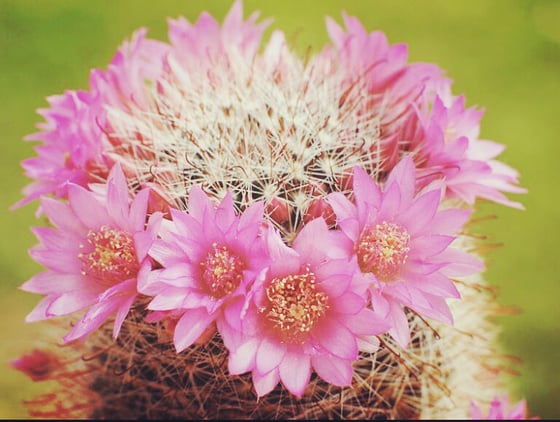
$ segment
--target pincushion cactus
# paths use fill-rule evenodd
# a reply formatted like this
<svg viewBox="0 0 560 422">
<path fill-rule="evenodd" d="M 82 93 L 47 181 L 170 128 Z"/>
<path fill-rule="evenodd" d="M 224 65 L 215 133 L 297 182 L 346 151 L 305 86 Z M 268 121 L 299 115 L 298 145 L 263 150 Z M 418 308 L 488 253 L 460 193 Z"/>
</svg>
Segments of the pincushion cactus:
<svg viewBox="0 0 560 422">
<path fill-rule="evenodd" d="M 451 94 L 451 81 L 437 65 L 407 62 L 407 46 L 389 44 L 383 32 L 368 33 L 356 18 L 343 14 L 344 28 L 328 18 L 329 44 L 305 61 L 290 50 L 282 32 L 275 30 L 261 49 L 261 38 L 270 21 L 258 22 L 258 13 L 245 20 L 238 0 L 221 24 L 205 13 L 193 25 L 182 18 L 169 21 L 169 42 L 149 40 L 143 28 L 121 46 L 106 70 L 93 70 L 88 91 L 69 91 L 49 99 L 50 107 L 40 112 L 46 119 L 35 136 L 37 156 L 22 162 L 27 176 L 34 180 L 25 190 L 20 206 L 38 199 L 50 226 L 33 228 L 40 243 L 29 252 L 46 269 L 23 284 L 21 289 L 45 296 L 26 321 L 51 320 L 61 331 L 62 347 L 37 349 L 13 363 L 35 380 L 54 380 L 52 392 L 28 401 L 29 415 L 58 417 L 215 419 L 240 418 L 465 418 L 475 403 L 487 403 L 507 389 L 506 358 L 497 349 L 494 315 L 502 312 L 482 275 L 485 264 L 480 241 L 468 231 L 475 204 L 480 198 L 522 209 L 504 193 L 523 193 L 516 171 L 496 159 L 504 146 L 478 137 L 482 111 L 465 107 L 465 98 Z"/>
</svg>

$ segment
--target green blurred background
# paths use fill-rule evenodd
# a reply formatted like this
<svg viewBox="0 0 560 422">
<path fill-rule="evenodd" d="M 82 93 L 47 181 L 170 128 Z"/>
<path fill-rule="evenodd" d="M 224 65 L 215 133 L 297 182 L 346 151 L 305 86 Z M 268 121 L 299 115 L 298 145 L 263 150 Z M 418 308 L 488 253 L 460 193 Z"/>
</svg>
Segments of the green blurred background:
<svg viewBox="0 0 560 422">
<path fill-rule="evenodd" d="M 522 360 L 511 388 L 513 399 L 527 398 L 531 414 L 547 418 L 560 418 L 560 383 L 559 379 L 560 317 L 559 305 L 560 265 L 558 238 L 560 231 L 559 193 L 560 123 L 560 0 L 480 0 L 460 1 L 439 0 L 269 1 L 245 0 L 245 15 L 259 9 L 264 17 L 274 17 L 273 27 L 284 30 L 290 43 L 303 54 L 309 47 L 316 52 L 327 40 L 323 17 L 328 15 L 340 22 L 342 10 L 359 17 L 368 30 L 383 29 L 391 43 L 404 42 L 409 44 L 410 60 L 438 63 L 454 81 L 454 94 L 466 94 L 467 105 L 485 107 L 486 113 L 482 122 L 482 137 L 508 145 L 500 159 L 521 171 L 521 184 L 529 189 L 528 195 L 511 197 L 523 201 L 527 210 L 521 211 L 486 203 L 477 205 L 477 215 L 498 217 L 475 226 L 476 232 L 488 236 L 490 242 L 503 244 L 488 254 L 486 278 L 500 289 L 499 302 L 504 305 L 517 305 L 521 310 L 520 314 L 499 318 L 498 323 L 503 327 L 501 339 L 506 351 Z M 0 112 L 1 164 L 0 226 L 2 230 L 0 257 L 0 418 L 23 418 L 27 417 L 21 401 L 42 388 L 10 368 L 8 362 L 31 347 L 43 328 L 41 324 L 24 325 L 23 318 L 37 302 L 37 296 L 21 292 L 16 287 L 41 269 L 27 256 L 27 249 L 36 243 L 29 226 L 43 223 L 34 218 L 36 203 L 13 212 L 7 208 L 21 198 L 21 189 L 28 183 L 18 163 L 33 154 L 32 144 L 22 141 L 22 137 L 34 131 L 40 119 L 35 110 L 46 105 L 45 97 L 69 89 L 87 88 L 89 69 L 96 67 L 105 68 L 119 44 L 140 26 L 148 27 L 151 38 L 166 39 L 166 18 L 184 16 L 192 21 L 205 9 L 221 20 L 231 5 L 230 1 L 157 0 L 153 1 L 98 0 L 89 2 L 66 0 L 0 0 L 0 92 L 3 99 Z"/>
</svg>

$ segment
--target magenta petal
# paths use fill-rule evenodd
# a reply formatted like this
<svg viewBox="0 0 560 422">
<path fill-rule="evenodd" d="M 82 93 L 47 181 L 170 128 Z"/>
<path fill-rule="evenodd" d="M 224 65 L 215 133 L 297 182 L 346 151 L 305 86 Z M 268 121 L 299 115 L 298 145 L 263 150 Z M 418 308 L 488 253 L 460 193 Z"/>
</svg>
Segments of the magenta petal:
<svg viewBox="0 0 560 422">
<path fill-rule="evenodd" d="M 41 205 L 52 224 L 53 224 L 60 229 L 72 233 L 83 233 L 87 232 L 87 228 L 82 223 L 76 216 L 68 204 L 50 198 L 44 197 L 41 200 Z"/>
<path fill-rule="evenodd" d="M 67 315 L 82 309 L 93 303 L 97 300 L 97 292 L 93 291 L 76 290 L 63 293 L 51 303 L 47 310 L 47 315 Z"/>
<path fill-rule="evenodd" d="M 356 242 L 359 238 L 361 231 L 362 227 L 360 225 L 360 221 L 356 218 L 347 218 L 338 222 L 338 225 L 341 230 L 351 241 Z"/>
<path fill-rule="evenodd" d="M 454 248 L 449 248 L 437 258 L 449 263 L 440 271 L 448 277 L 460 277 L 478 273 L 484 270 L 485 266 L 483 261 L 478 257 Z"/>
<path fill-rule="evenodd" d="M 113 338 L 116 339 L 120 331 L 122 325 L 125 319 L 128 314 L 133 303 L 137 296 L 134 295 L 125 300 L 120 304 L 115 316 L 114 326 L 113 331 Z"/>
<path fill-rule="evenodd" d="M 113 285 L 108 288 L 99 295 L 99 300 L 101 301 L 112 297 L 113 296 L 117 298 L 121 299 L 125 296 L 135 296 L 137 293 L 137 282 L 136 278 L 131 278 Z"/>
<path fill-rule="evenodd" d="M 151 246 L 148 253 L 153 258 L 161 264 L 162 266 L 167 267 L 184 262 L 185 258 L 183 250 L 178 246 L 174 243 L 161 240 L 155 240 Z"/>
<path fill-rule="evenodd" d="M 312 266 L 319 265 L 324 261 L 325 251 L 332 247 L 336 247 L 334 240 L 328 227 L 324 219 L 319 217 L 307 223 L 299 233 L 293 244 L 293 249 L 297 251 L 303 261 Z"/>
<path fill-rule="evenodd" d="M 129 210 L 129 198 L 128 187 L 120 165 L 117 162 L 113 167 L 108 177 L 107 184 L 107 209 L 110 216 L 120 228 L 128 228 Z"/>
<path fill-rule="evenodd" d="M 288 352 L 285 356 L 279 367 L 279 374 L 282 382 L 286 389 L 299 398 L 302 396 L 309 382 L 311 374 L 311 360 L 309 356 L 304 354 L 293 352 Z"/>
<path fill-rule="evenodd" d="M 453 324 L 453 316 L 446 301 L 442 298 L 438 296 L 433 296 L 428 294 L 424 294 L 424 298 L 428 301 L 428 305 L 418 306 L 415 304 L 410 305 L 409 307 L 417 312 L 422 315 L 450 325 Z"/>
<path fill-rule="evenodd" d="M 146 231 L 140 231 L 142 232 L 137 232 L 133 235 L 134 245 L 136 253 L 137 258 L 139 262 L 142 262 L 147 255 L 150 248 L 151 248 L 154 238 L 152 234 Z"/>
<path fill-rule="evenodd" d="M 449 278 L 439 273 L 435 273 L 427 276 L 416 276 L 418 277 L 411 276 L 410 285 L 417 289 L 430 294 L 438 296 L 454 298 L 459 298 L 460 294 L 455 285 Z"/>
<path fill-rule="evenodd" d="M 50 249 L 67 251 L 69 255 L 73 254 L 77 255 L 77 249 L 84 240 L 82 234 L 57 229 L 52 227 L 32 227 L 31 230 L 37 238 L 41 244 L 40 249 Z"/>
<path fill-rule="evenodd" d="M 353 188 L 357 204 L 358 203 L 367 203 L 375 205 L 379 205 L 381 198 L 381 193 L 377 185 L 370 174 L 356 165 L 353 169 Z"/>
<path fill-rule="evenodd" d="M 382 201 L 377 218 L 381 221 L 385 220 L 389 221 L 393 219 L 394 215 L 400 211 L 401 203 L 401 194 L 400 189 L 398 183 L 393 183 L 388 186 L 384 192 Z"/>
<path fill-rule="evenodd" d="M 64 338 L 65 343 L 85 337 L 103 324 L 107 319 L 115 310 L 117 306 L 117 302 L 113 301 L 104 301 L 95 304 L 88 310 L 81 320 L 76 323 L 72 329 Z"/>
<path fill-rule="evenodd" d="M 153 310 L 167 310 L 178 309 L 182 307 L 184 299 L 186 294 L 185 290 L 180 288 L 170 286 L 158 289 L 156 295 L 148 305 L 148 309 Z"/>
<path fill-rule="evenodd" d="M 29 250 L 29 254 L 33 259 L 51 270 L 64 274 L 80 274 L 82 269 L 81 261 L 78 258 L 78 250 L 75 256 L 69 255 L 68 251 L 64 251 L 53 249 L 45 249 L 38 247 L 34 247 Z"/>
<path fill-rule="evenodd" d="M 230 351 L 228 363 L 228 369 L 231 375 L 236 375 L 241 374 L 251 370 L 255 364 L 255 358 L 259 345 L 259 340 L 256 338 L 250 338 L 250 339 L 241 344 L 238 348 Z"/>
<path fill-rule="evenodd" d="M 170 209 L 170 213 L 172 217 L 173 225 L 165 227 L 170 232 L 172 236 L 170 237 L 174 238 L 173 235 L 179 235 L 182 237 L 190 236 L 194 233 L 198 233 L 202 230 L 201 220 L 197 220 L 192 214 L 189 214 L 184 211 L 174 209 Z"/>
<path fill-rule="evenodd" d="M 484 419 L 481 411 L 475 403 L 471 401 L 470 404 L 470 416 L 472 420 L 482 420 Z"/>
<path fill-rule="evenodd" d="M 83 276 L 74 274 L 62 274 L 47 270 L 37 274 L 20 286 L 21 290 L 34 293 L 49 294 L 61 294 L 68 291 L 81 289 L 85 286 L 87 286 L 88 280 L 85 280 Z"/>
<path fill-rule="evenodd" d="M 256 238 L 260 229 L 262 223 L 264 211 L 264 204 L 262 201 L 258 201 L 250 206 L 241 214 L 238 227 L 238 235 L 243 238 L 251 239 Z"/>
<path fill-rule="evenodd" d="M 453 241 L 455 238 L 454 236 L 438 235 L 428 235 L 426 236 L 417 236 L 412 238 L 410 243 L 411 251 L 409 255 L 409 259 L 424 258 L 424 259 L 438 254 L 445 250 Z"/>
<path fill-rule="evenodd" d="M 441 197 L 441 192 L 438 190 L 432 190 L 418 197 L 408 209 L 399 216 L 399 220 L 407 229 L 412 236 L 422 232 L 427 226 L 427 231 L 439 206 Z"/>
<path fill-rule="evenodd" d="M 399 184 L 402 200 L 402 202 L 406 205 L 410 204 L 415 194 L 415 166 L 411 156 L 404 156 L 393 169 L 389 175 L 386 184 L 388 186 L 395 182 Z"/>
<path fill-rule="evenodd" d="M 390 310 L 390 306 L 389 302 L 385 296 L 380 293 L 377 289 L 370 289 L 370 295 L 371 305 L 375 313 L 379 315 L 387 316 Z"/>
<path fill-rule="evenodd" d="M 47 311 L 52 301 L 56 300 L 56 296 L 47 296 L 42 298 L 39 302 L 34 308 L 25 318 L 25 322 L 29 323 L 44 320 L 52 317 L 56 315 L 48 315 Z"/>
<path fill-rule="evenodd" d="M 352 383 L 353 372 L 352 361 L 342 359 L 332 355 L 320 355 L 312 357 L 312 366 L 319 376 L 328 383 L 341 387 L 348 386 Z"/>
<path fill-rule="evenodd" d="M 230 229 L 236 220 L 234 205 L 231 191 L 228 190 L 224 198 L 216 210 L 215 219 L 216 222 L 222 231 L 225 233 L 230 230 Z"/>
<path fill-rule="evenodd" d="M 349 359 L 353 360 L 357 358 L 358 349 L 355 336 L 344 326 L 333 318 L 330 318 L 314 331 L 314 336 L 323 347 L 331 353 L 344 359 Z"/>
<path fill-rule="evenodd" d="M 379 315 L 367 308 L 363 308 L 360 312 L 354 315 L 341 315 L 339 318 L 342 323 L 353 333 L 360 336 L 369 335 L 379 335 L 388 331 L 392 327 L 386 318 Z"/>
<path fill-rule="evenodd" d="M 338 313 L 347 314 L 352 314 L 354 315 L 360 312 L 364 307 L 366 303 L 365 298 L 359 295 L 349 291 L 337 297 L 336 300 L 331 300 L 329 303 L 332 309 Z"/>
<path fill-rule="evenodd" d="M 244 297 L 238 295 L 238 297 L 230 299 L 227 304 L 228 305 L 223 307 L 223 316 L 227 323 L 230 327 L 239 331 L 242 329 L 241 324 L 242 324 L 241 317 L 242 312 L 244 304 Z"/>
<path fill-rule="evenodd" d="M 106 209 L 96 198 L 92 192 L 86 190 L 80 186 L 74 185 L 70 185 L 68 194 L 71 208 L 78 219 L 87 227 L 93 229 L 97 229 L 111 220 Z"/>
<path fill-rule="evenodd" d="M 266 374 L 262 375 L 255 372 L 253 372 L 252 377 L 254 387 L 256 392 L 259 397 L 266 395 L 274 389 L 280 380 L 279 372 L 278 369 L 275 369 Z"/>
<path fill-rule="evenodd" d="M 468 220 L 472 213 L 472 210 L 454 209 L 447 209 L 439 211 L 430 223 L 428 228 L 430 233 L 438 233 L 454 235 L 460 231 Z"/>
<path fill-rule="evenodd" d="M 123 222 L 123 227 L 127 227 L 130 232 L 143 231 L 146 223 L 146 217 L 150 192 L 150 189 L 143 189 L 135 195 L 134 199 L 130 205 L 130 211 L 125 215 L 125 219 Z M 154 215 L 150 216 L 154 218 Z"/>
<path fill-rule="evenodd" d="M 162 270 L 153 270 L 150 261 L 145 261 L 141 266 L 139 271 L 137 275 L 137 286 L 138 292 L 148 296 L 153 296 L 159 291 L 159 287 L 157 281 L 158 273 Z"/>
<path fill-rule="evenodd" d="M 523 399 L 515 405 L 508 413 L 507 417 L 509 418 L 516 419 L 526 419 L 527 407 L 526 401 L 527 400 Z M 507 406 L 510 403 L 506 400 Z"/>
<path fill-rule="evenodd" d="M 195 287 L 199 285 L 199 275 L 194 267 L 194 265 L 186 263 L 178 263 L 165 268 L 160 272 L 157 280 L 171 286 L 190 288 Z"/>
<path fill-rule="evenodd" d="M 299 255 L 294 249 L 288 247 L 283 241 L 279 234 L 274 230 L 271 229 L 267 231 L 267 245 L 271 260 L 271 273 L 276 274 L 283 274 L 296 273 L 300 270 L 301 262 Z"/>
<path fill-rule="evenodd" d="M 335 298 L 347 291 L 352 280 L 353 274 L 350 269 L 352 269 L 345 260 L 331 260 L 313 269 L 316 276 L 319 281 L 320 288 L 331 298 Z"/>
<path fill-rule="evenodd" d="M 329 17 L 326 17 L 326 26 L 329 36 L 336 48 L 340 49 L 343 45 L 343 43 L 346 37 L 346 34 L 342 28 L 338 24 L 335 20 Z"/>
<path fill-rule="evenodd" d="M 390 309 L 388 317 L 391 322 L 392 327 L 389 331 L 390 334 L 397 342 L 402 348 L 406 348 L 410 340 L 410 331 L 407 318 L 405 313 L 401 306 L 397 303 L 390 301 Z"/>
<path fill-rule="evenodd" d="M 260 343 L 256 356 L 256 368 L 259 373 L 264 374 L 269 372 L 278 367 L 287 352 L 287 348 L 285 344 L 279 342 L 275 342 L 265 338 Z"/>
<path fill-rule="evenodd" d="M 198 339 L 208 326 L 214 319 L 204 308 L 198 308 L 186 310 L 177 323 L 174 333 L 174 342 L 177 354 L 193 344 Z"/>
<path fill-rule="evenodd" d="M 357 339 L 359 350 L 364 352 L 367 353 L 374 353 L 378 351 L 380 344 L 380 340 L 376 337 L 371 336 L 368 336 L 364 337 L 358 337 Z"/>
<path fill-rule="evenodd" d="M 348 199 L 345 195 L 339 192 L 330 193 L 327 197 L 327 201 L 330 206 L 337 217 L 337 221 L 343 221 L 349 219 L 355 219 L 357 218 L 355 206 Z"/>
<path fill-rule="evenodd" d="M 229 351 L 234 350 L 243 342 L 243 338 L 242 334 L 239 330 L 232 326 L 223 318 L 216 318 L 216 326 L 225 346 Z"/>
<path fill-rule="evenodd" d="M 214 215 L 214 205 L 212 202 L 204 192 L 198 185 L 193 185 L 189 192 L 189 197 L 188 201 L 189 213 L 195 220 L 202 222 L 204 219 L 208 211 L 211 211 Z"/>
</svg>

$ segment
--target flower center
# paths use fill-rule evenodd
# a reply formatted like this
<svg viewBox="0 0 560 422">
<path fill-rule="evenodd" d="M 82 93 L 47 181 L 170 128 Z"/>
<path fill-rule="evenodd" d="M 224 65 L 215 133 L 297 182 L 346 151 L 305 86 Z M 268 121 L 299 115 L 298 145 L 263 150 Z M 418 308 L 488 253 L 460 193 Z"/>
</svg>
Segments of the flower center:
<svg viewBox="0 0 560 422">
<path fill-rule="evenodd" d="M 98 231 L 90 230 L 87 234 L 86 238 L 87 242 L 91 247 L 91 251 L 87 253 L 79 253 L 78 256 L 82 263 L 82 274 L 103 280 L 114 282 L 119 282 L 136 275 L 139 269 L 133 241 L 132 237 L 128 234 L 112 228 L 108 226 L 102 226 Z M 85 244 L 81 244 L 80 248 L 85 248 Z"/>
<path fill-rule="evenodd" d="M 218 245 L 213 243 L 212 248 L 208 253 L 205 260 L 200 263 L 202 270 L 202 278 L 209 290 L 212 298 L 217 299 L 221 298 L 228 294 L 232 293 L 238 287 L 242 280 L 243 276 L 242 272 L 245 268 L 245 263 L 236 255 L 231 252 L 227 247 Z"/>
<path fill-rule="evenodd" d="M 361 234 L 355 249 L 358 259 L 359 266 L 363 272 L 370 272 L 375 274 L 377 278 L 383 281 L 392 281 L 400 272 L 408 257 L 410 237 L 409 233 L 403 228 L 397 224 L 384 221 L 384 222 L 370 229 L 365 229 Z"/>
<path fill-rule="evenodd" d="M 274 278 L 266 289 L 266 296 L 268 300 L 268 306 L 263 309 L 267 318 L 272 324 L 275 330 L 279 332 L 283 340 L 291 343 L 300 342 L 303 336 L 308 333 L 328 309 L 328 297 L 325 293 L 317 291 L 315 274 L 307 270 L 302 274 Z"/>
</svg>

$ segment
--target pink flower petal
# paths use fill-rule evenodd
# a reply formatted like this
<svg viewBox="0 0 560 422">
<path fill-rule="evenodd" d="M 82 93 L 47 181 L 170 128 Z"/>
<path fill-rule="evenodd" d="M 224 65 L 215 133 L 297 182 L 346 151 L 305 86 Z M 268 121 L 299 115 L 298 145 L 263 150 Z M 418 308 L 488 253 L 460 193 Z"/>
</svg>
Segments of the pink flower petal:
<svg viewBox="0 0 560 422">
<path fill-rule="evenodd" d="M 56 296 L 46 296 L 39 301 L 39 302 L 29 314 L 25 318 L 25 322 L 29 323 L 31 322 L 35 322 L 47 319 L 56 316 L 46 313 L 51 304 L 56 298 Z"/>
<path fill-rule="evenodd" d="M 129 212 L 129 196 L 127 183 L 121 168 L 118 163 L 112 168 L 107 181 L 107 208 L 109 215 L 119 228 L 128 228 Z M 145 211 L 143 215 L 145 218 Z"/>
<path fill-rule="evenodd" d="M 150 196 L 150 189 L 143 189 L 135 195 L 133 200 L 130 205 L 130 209 L 125 216 L 122 227 L 127 229 L 130 232 L 139 232 L 144 230 L 146 223 L 146 217 L 148 208 L 148 204 Z M 156 214 L 156 216 L 152 215 L 150 217 L 153 225 L 156 217 L 160 219 L 162 218 Z"/>
<path fill-rule="evenodd" d="M 83 286 L 87 286 L 88 281 L 83 276 L 74 274 L 62 274 L 48 270 L 39 273 L 21 285 L 20 289 L 28 292 L 44 294 L 61 294 L 67 291 L 74 290 L 78 290 L 83 288 Z"/>
<path fill-rule="evenodd" d="M 366 171 L 357 166 L 353 168 L 353 188 L 355 197 L 357 203 L 368 203 L 374 205 L 380 204 L 381 200 L 381 193 L 378 187 L 373 180 L 371 176 Z"/>
<path fill-rule="evenodd" d="M 174 333 L 174 343 L 177 353 L 179 353 L 194 343 L 208 327 L 214 318 L 203 308 L 199 308 L 195 309 L 190 309 L 186 310 L 177 323 Z"/>
<path fill-rule="evenodd" d="M 255 365 L 255 358 L 261 340 L 254 338 L 250 338 L 243 343 L 236 349 L 230 351 L 228 363 L 228 369 L 231 375 L 236 375 L 244 373 L 252 369 Z"/>
<path fill-rule="evenodd" d="M 157 292 L 157 294 L 148 305 L 148 309 L 153 310 L 164 310 L 181 309 L 183 305 L 184 300 L 187 293 L 184 289 L 170 286 L 169 287 L 161 288 Z"/>
<path fill-rule="evenodd" d="M 311 361 L 310 357 L 304 354 L 297 353 L 289 351 L 284 357 L 279 367 L 279 374 L 282 382 L 286 389 L 299 398 L 302 396 L 309 382 L 311 374 Z"/>
<path fill-rule="evenodd" d="M 67 335 L 63 337 L 65 343 L 66 343 L 83 338 L 101 326 L 108 317 L 110 315 L 115 312 L 118 305 L 118 301 L 105 301 L 103 302 L 99 302 L 92 306 L 80 320 L 74 325 L 72 329 Z"/>
<path fill-rule="evenodd" d="M 115 339 L 117 338 L 123 323 L 125 319 L 128 314 L 133 303 L 137 296 L 134 295 L 123 301 L 121 303 L 116 313 L 115 317 L 113 333 L 113 338 Z"/>
<path fill-rule="evenodd" d="M 404 212 L 399 216 L 399 220 L 407 229 L 412 236 L 420 233 L 427 227 L 428 227 L 433 219 L 438 207 L 440 203 L 441 193 L 439 190 L 434 190 L 423 194 L 415 200 L 413 204 Z"/>
<path fill-rule="evenodd" d="M 344 326 L 335 319 L 333 317 L 322 323 L 318 329 L 313 332 L 314 337 L 318 340 L 319 344 L 331 353 L 341 358 L 353 360 L 357 358 L 358 349 L 355 336 Z"/>
<path fill-rule="evenodd" d="M 391 326 L 385 316 L 381 316 L 367 308 L 363 308 L 358 313 L 351 315 L 342 315 L 337 318 L 353 333 L 360 336 L 379 335 L 388 331 Z"/>
<path fill-rule="evenodd" d="M 319 282 L 320 289 L 328 294 L 329 298 L 333 299 L 338 297 L 348 290 L 348 286 L 350 285 L 353 275 L 350 268 L 345 260 L 331 260 L 313 269 Z"/>
<path fill-rule="evenodd" d="M 280 381 L 279 369 L 274 369 L 268 373 L 263 375 L 253 371 L 252 378 L 254 387 L 258 397 L 264 396 L 272 391 Z"/>
<path fill-rule="evenodd" d="M 393 183 L 397 183 L 399 186 L 401 195 L 401 199 L 404 205 L 407 206 L 411 203 L 416 192 L 415 173 L 415 166 L 411 157 L 407 155 L 401 159 L 397 165 L 393 169 L 389 175 L 385 186 L 389 186 Z"/>
<path fill-rule="evenodd" d="M 78 311 L 92 304 L 97 300 L 97 292 L 94 290 L 80 290 L 76 291 L 69 291 L 64 293 L 52 301 L 45 314 L 54 316 L 65 315 Z"/>
<path fill-rule="evenodd" d="M 388 316 L 389 320 L 390 318 L 392 328 L 389 330 L 389 334 L 394 338 L 401 347 L 406 348 L 410 340 L 410 331 L 407 318 L 405 313 L 401 306 L 397 303 L 390 301 L 390 310 Z"/>
<path fill-rule="evenodd" d="M 91 192 L 86 190 L 80 186 L 74 185 L 70 185 L 68 194 L 70 202 L 70 205 L 75 215 L 85 226 L 95 230 L 111 221 L 106 208 L 99 202 Z"/>
<path fill-rule="evenodd" d="M 353 371 L 352 361 L 347 360 L 331 355 L 319 355 L 317 356 L 313 356 L 311 361 L 314 369 L 322 379 L 331 384 L 341 387 L 350 386 L 352 381 Z"/>
<path fill-rule="evenodd" d="M 426 236 L 417 236 L 413 237 L 410 243 L 411 252 L 409 255 L 409 259 L 426 259 L 442 252 L 455 240 L 455 236 L 439 235 L 430 235 Z"/>
<path fill-rule="evenodd" d="M 354 315 L 359 313 L 363 309 L 365 305 L 365 298 L 361 296 L 350 291 L 346 291 L 346 292 L 336 298 L 336 300 L 331 300 L 329 303 L 332 310 L 338 313 L 346 314 L 350 314 Z"/>
<path fill-rule="evenodd" d="M 256 368 L 259 373 L 264 374 L 268 373 L 279 366 L 287 352 L 287 348 L 285 344 L 278 342 L 274 342 L 264 337 L 260 344 L 256 356 Z"/>
<path fill-rule="evenodd" d="M 86 228 L 80 220 L 76 216 L 68 204 L 57 201 L 51 198 L 43 197 L 41 199 L 41 206 L 51 222 L 53 224 L 60 229 L 66 232 L 79 234 L 88 232 Z"/>
</svg>

